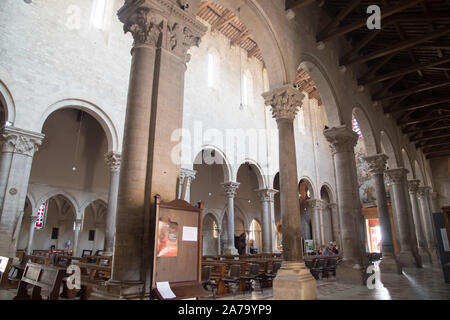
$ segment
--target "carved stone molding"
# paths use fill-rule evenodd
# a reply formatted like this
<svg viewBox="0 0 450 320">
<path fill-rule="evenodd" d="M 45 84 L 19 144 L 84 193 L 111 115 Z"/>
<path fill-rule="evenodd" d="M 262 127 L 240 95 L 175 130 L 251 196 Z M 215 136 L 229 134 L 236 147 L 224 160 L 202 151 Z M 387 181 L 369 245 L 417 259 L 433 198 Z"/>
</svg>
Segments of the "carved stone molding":
<svg viewBox="0 0 450 320">
<path fill-rule="evenodd" d="M 197 171 L 196 170 L 192 170 L 183 168 L 181 168 L 180 173 L 180 180 L 183 181 L 184 181 L 185 178 L 189 179 L 190 182 L 195 179 Z"/>
<path fill-rule="evenodd" d="M 254 191 L 258 192 L 257 193 L 262 202 L 274 202 L 274 195 L 280 191 L 273 189 L 259 189 Z"/>
<path fill-rule="evenodd" d="M 356 146 L 358 139 L 358 134 L 351 129 L 345 125 L 335 127 L 323 130 L 324 135 L 326 139 L 330 144 L 331 149 L 333 154 L 337 153 L 346 152 L 354 152 L 354 147 Z"/>
<path fill-rule="evenodd" d="M 221 183 L 225 190 L 225 192 L 228 198 L 233 198 L 235 197 L 237 193 L 237 189 L 239 188 L 240 183 L 236 182 L 228 181 L 230 182 Z"/>
<path fill-rule="evenodd" d="M 421 186 L 423 187 L 418 187 L 417 192 L 417 196 L 421 198 L 423 198 L 428 197 L 430 188 L 429 187 Z"/>
<path fill-rule="evenodd" d="M 404 168 L 397 168 L 393 169 L 387 170 L 385 172 L 385 176 L 388 186 L 393 185 L 405 183 L 405 179 L 408 172 L 410 172 L 406 169 Z"/>
<path fill-rule="evenodd" d="M 413 179 L 415 180 L 408 180 L 408 189 L 410 193 L 415 194 L 417 193 L 419 186 L 421 181 L 417 179 Z"/>
<path fill-rule="evenodd" d="M 371 174 L 383 174 L 386 169 L 387 162 L 388 156 L 384 154 L 375 154 L 377 155 L 367 156 L 362 158 L 367 162 L 368 166 L 368 169 Z"/>
<path fill-rule="evenodd" d="M 109 152 L 105 154 L 105 160 L 111 171 L 118 171 L 120 170 L 121 158 L 121 154 L 116 152 Z"/>
<path fill-rule="evenodd" d="M 32 157 L 42 143 L 44 136 L 43 134 L 29 131 L 13 127 L 5 127 L 2 132 L 0 137 L 0 141 L 2 145 L 2 152 L 8 152 L 21 154 Z"/>
<path fill-rule="evenodd" d="M 298 89 L 294 89 L 292 85 L 287 85 L 282 87 L 263 94 L 262 95 L 265 100 L 265 105 L 271 106 L 271 110 L 273 117 L 277 120 L 285 119 L 293 121 L 299 109 L 302 105 L 302 103 L 304 96 Z"/>
<path fill-rule="evenodd" d="M 193 14 L 183 10 L 175 3 L 169 0 L 126 0 L 124 5 L 118 12 L 119 19 L 124 25 L 124 29 L 125 33 L 129 32 L 133 35 L 134 41 L 133 47 L 142 46 L 148 46 L 158 48 L 163 48 L 176 55 L 187 62 L 191 59 L 187 51 L 190 47 L 200 45 L 201 37 L 207 32 L 207 27 L 197 20 Z"/>
</svg>

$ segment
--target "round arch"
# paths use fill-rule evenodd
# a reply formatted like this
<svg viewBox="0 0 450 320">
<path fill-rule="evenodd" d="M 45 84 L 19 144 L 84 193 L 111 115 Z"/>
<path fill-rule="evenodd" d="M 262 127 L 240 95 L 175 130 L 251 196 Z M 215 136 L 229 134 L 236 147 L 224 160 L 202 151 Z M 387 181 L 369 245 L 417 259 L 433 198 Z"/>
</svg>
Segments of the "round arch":
<svg viewBox="0 0 450 320">
<path fill-rule="evenodd" d="M 324 183 L 321 187 L 321 192 L 323 188 L 326 191 L 329 198 L 330 203 L 334 203 L 334 200 L 335 198 L 333 190 L 330 184 L 328 183 Z"/>
<path fill-rule="evenodd" d="M 202 157 L 198 158 L 203 152 L 208 150 L 212 150 L 217 153 L 223 161 L 223 163 L 217 162 L 217 156 L 214 156 L 215 164 L 219 164 L 222 166 L 223 170 L 224 177 L 224 181 L 230 181 L 232 180 L 234 176 L 232 168 L 224 152 L 215 146 L 211 145 L 204 145 L 196 154 L 194 159 L 193 160 L 193 164 L 203 164 Z"/>
<path fill-rule="evenodd" d="M 421 168 L 417 160 L 414 161 L 415 171 L 415 178 L 420 180 L 422 185 L 426 185 L 425 177 Z"/>
<path fill-rule="evenodd" d="M 117 152 L 120 151 L 119 144 L 118 134 L 114 124 L 110 117 L 98 106 L 90 102 L 79 99 L 64 99 L 53 104 L 46 109 L 41 116 L 40 119 L 37 130 L 41 132 L 45 122 L 50 115 L 55 111 L 61 109 L 67 109 L 69 108 L 81 110 L 89 114 L 96 119 L 104 130 L 108 143 L 108 152 L 113 151 Z"/>
<path fill-rule="evenodd" d="M 255 173 L 258 183 L 258 188 L 261 189 L 265 189 L 267 188 L 267 184 L 264 174 L 263 176 L 263 171 L 261 167 L 256 161 L 250 159 L 246 159 L 236 168 L 238 168 L 236 172 L 236 176 L 233 177 L 233 181 L 237 181 L 237 175 L 241 166 L 245 164 L 249 164 L 252 169 L 255 169 Z"/>
<path fill-rule="evenodd" d="M 378 153 L 377 142 L 374 134 L 373 127 L 366 113 L 359 104 L 353 108 L 352 113 L 358 123 L 361 130 L 361 133 L 364 139 L 364 144 L 366 149 L 367 155 L 374 155 Z"/>
<path fill-rule="evenodd" d="M 299 61 L 298 66 L 307 72 L 316 85 L 323 103 L 328 124 L 331 127 L 338 126 L 343 124 L 343 120 L 342 113 L 338 105 L 335 91 L 325 71 L 321 64 L 316 58 L 309 54 L 302 54 Z"/>
<path fill-rule="evenodd" d="M 80 219 L 80 206 L 78 202 L 74 196 L 68 192 L 64 190 L 54 190 L 56 191 L 51 191 L 40 197 L 36 204 L 38 204 L 42 203 L 56 196 L 60 196 L 64 197 L 67 201 L 73 208 L 77 219 Z"/>
<path fill-rule="evenodd" d="M 10 122 L 14 124 L 16 115 L 16 109 L 14 100 L 11 93 L 5 84 L 0 79 L 0 99 L 1 105 L 3 105 L 5 109 L 5 120 Z"/>
<path fill-rule="evenodd" d="M 388 162 L 389 169 L 397 168 L 398 166 L 398 158 L 393 146 L 391 142 L 391 140 L 387 133 L 385 131 L 381 131 L 380 134 L 380 143 L 383 154 L 384 152 L 388 157 L 387 164 Z"/>
<path fill-rule="evenodd" d="M 98 201 L 102 202 L 102 203 L 106 208 L 108 205 L 108 204 L 107 200 L 103 197 L 98 197 L 96 198 L 91 200 L 87 200 L 80 206 L 80 210 L 81 214 L 83 214 L 85 210 L 88 206 L 94 202 Z"/>
<path fill-rule="evenodd" d="M 313 199 L 315 199 L 316 193 L 317 195 L 316 189 L 315 189 L 311 179 L 308 177 L 305 176 L 301 177 L 298 184 L 299 191 L 300 193 L 300 186 L 303 180 L 306 184 L 307 185 L 309 190 L 310 190 L 311 194 L 310 198 Z"/>
<path fill-rule="evenodd" d="M 405 149 L 406 148 L 402 148 L 402 154 L 403 164 L 404 168 L 408 170 L 409 171 L 407 174 L 407 179 L 410 180 L 416 178 L 417 178 L 417 172 L 415 172 L 411 164 L 410 157 L 408 153 Z"/>
</svg>

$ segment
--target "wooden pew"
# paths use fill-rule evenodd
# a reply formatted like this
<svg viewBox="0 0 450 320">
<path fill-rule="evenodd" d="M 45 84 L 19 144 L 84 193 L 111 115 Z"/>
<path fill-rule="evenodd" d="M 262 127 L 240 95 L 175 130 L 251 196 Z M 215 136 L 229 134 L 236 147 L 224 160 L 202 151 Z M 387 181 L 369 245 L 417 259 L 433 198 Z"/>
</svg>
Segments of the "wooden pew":
<svg viewBox="0 0 450 320">
<path fill-rule="evenodd" d="M 226 290 L 225 283 L 222 279 L 226 276 L 227 269 L 225 263 L 218 262 L 212 261 L 203 261 L 201 266 L 209 266 L 213 267 L 212 271 L 211 272 L 211 278 L 216 282 L 217 286 L 217 290 L 216 295 L 218 296 L 226 294 Z"/>
<path fill-rule="evenodd" d="M 81 281 L 80 300 L 88 300 L 91 295 L 93 288 L 99 286 L 109 279 L 111 272 L 111 266 L 89 263 L 78 262 L 73 264 L 79 267 L 81 271 Z M 107 277 L 104 275 L 110 275 Z"/>
<path fill-rule="evenodd" d="M 58 300 L 62 279 L 65 273 L 65 269 L 51 266 L 28 262 L 26 265 L 24 272 L 20 281 L 17 294 L 12 300 L 42 300 L 41 289 L 43 289 L 49 292 L 48 296 L 48 300 Z M 27 288 L 28 285 L 32 285 L 32 294 L 30 298 Z"/>
</svg>

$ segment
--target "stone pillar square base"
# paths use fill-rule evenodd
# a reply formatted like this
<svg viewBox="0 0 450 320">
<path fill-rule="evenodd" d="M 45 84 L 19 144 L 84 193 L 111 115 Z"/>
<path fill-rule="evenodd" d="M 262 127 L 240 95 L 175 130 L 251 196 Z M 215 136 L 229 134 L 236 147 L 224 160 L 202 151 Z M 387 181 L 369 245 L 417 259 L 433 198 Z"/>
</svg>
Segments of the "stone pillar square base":
<svg viewBox="0 0 450 320">
<path fill-rule="evenodd" d="M 273 281 L 273 294 L 274 300 L 313 300 L 317 299 L 317 292 L 316 281 L 308 269 L 303 262 L 288 261 L 284 261 L 282 266 L 279 270 L 276 277 Z"/>
<path fill-rule="evenodd" d="M 403 268 L 406 267 L 417 267 L 416 259 L 414 257 L 411 251 L 401 251 L 397 256 L 397 262 L 398 260 L 401 264 Z"/>
<path fill-rule="evenodd" d="M 338 264 L 336 271 L 336 280 L 343 283 L 359 285 L 366 285 L 365 280 L 361 266 L 350 261 L 343 261 Z"/>
<path fill-rule="evenodd" d="M 381 274 L 386 273 L 395 273 L 402 274 L 402 267 L 401 263 L 399 263 L 391 253 L 383 253 L 381 263 L 380 261 L 379 267 Z"/>
<path fill-rule="evenodd" d="M 141 282 L 126 282 L 108 280 L 104 283 L 105 284 L 93 289 L 91 297 L 92 300 L 122 300 L 141 299 L 144 284 Z"/>
</svg>

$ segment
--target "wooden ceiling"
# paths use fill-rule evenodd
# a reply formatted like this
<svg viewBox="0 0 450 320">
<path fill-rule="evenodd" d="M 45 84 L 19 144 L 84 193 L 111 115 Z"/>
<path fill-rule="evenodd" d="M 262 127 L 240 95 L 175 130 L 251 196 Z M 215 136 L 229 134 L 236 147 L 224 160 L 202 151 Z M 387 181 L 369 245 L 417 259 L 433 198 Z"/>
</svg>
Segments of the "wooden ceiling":
<svg viewBox="0 0 450 320">
<path fill-rule="evenodd" d="M 343 66 L 356 66 L 366 63 L 367 70 L 358 75 L 358 85 L 363 86 L 372 93 L 372 97 L 384 111 L 395 119 L 402 130 L 417 147 L 422 149 L 427 158 L 450 157 L 450 0 L 317 0 L 332 20 L 316 34 L 317 42 L 325 43 L 340 37 L 345 37 L 352 45 L 352 49 L 341 54 L 339 64 Z M 369 16 L 366 12 L 367 6 L 376 4 L 381 7 L 381 30 L 369 30 L 365 25 Z M 315 0 L 286 0 L 286 9 L 300 10 L 317 1 Z"/>
<path fill-rule="evenodd" d="M 225 35 L 230 41 L 231 45 L 238 45 L 248 52 L 248 58 L 254 57 L 261 61 L 264 65 L 262 55 L 253 36 L 245 26 L 233 12 L 226 8 L 216 3 L 205 1 L 199 7 L 197 15 L 211 25 L 211 31 L 218 31 Z M 298 69 L 296 83 L 300 90 L 307 92 L 310 98 L 316 98 L 321 106 L 322 101 L 319 95 L 316 85 L 305 71 L 300 68 Z"/>
</svg>

